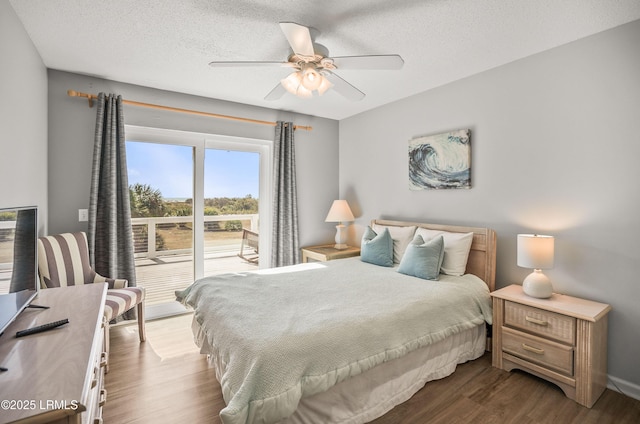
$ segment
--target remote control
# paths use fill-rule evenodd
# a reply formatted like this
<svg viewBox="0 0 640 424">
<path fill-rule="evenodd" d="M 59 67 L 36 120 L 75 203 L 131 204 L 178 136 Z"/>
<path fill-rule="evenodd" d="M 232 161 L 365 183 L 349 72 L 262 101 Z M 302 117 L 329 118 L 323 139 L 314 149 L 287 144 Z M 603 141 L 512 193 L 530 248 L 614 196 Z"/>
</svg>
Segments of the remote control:
<svg viewBox="0 0 640 424">
<path fill-rule="evenodd" d="M 48 323 L 38 326 L 30 328 L 16 332 L 16 337 L 20 337 L 46 331 L 60 326 L 69 323 L 68 319 L 61 320 Z"/>
</svg>

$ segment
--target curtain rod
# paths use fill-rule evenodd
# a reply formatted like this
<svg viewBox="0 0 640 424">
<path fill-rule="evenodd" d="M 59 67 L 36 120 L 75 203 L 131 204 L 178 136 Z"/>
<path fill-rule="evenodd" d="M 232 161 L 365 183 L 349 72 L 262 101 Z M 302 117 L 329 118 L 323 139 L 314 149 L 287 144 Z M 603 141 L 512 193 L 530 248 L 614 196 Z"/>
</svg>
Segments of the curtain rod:
<svg viewBox="0 0 640 424">
<path fill-rule="evenodd" d="M 258 120 L 247 118 L 238 117 L 218 114 L 187 109 L 177 108 L 159 105 L 122 99 L 123 104 L 162 110 L 196 115 L 237 121 L 265 125 L 276 126 L 277 122 Z M 89 107 L 93 107 L 93 100 L 98 98 L 97 95 L 78 92 L 74 90 L 68 90 L 67 92 L 68 96 L 75 97 L 80 97 L 87 98 L 89 103 Z M 309 131 L 313 130 L 311 126 L 294 125 L 295 130 L 300 129 Z"/>
</svg>

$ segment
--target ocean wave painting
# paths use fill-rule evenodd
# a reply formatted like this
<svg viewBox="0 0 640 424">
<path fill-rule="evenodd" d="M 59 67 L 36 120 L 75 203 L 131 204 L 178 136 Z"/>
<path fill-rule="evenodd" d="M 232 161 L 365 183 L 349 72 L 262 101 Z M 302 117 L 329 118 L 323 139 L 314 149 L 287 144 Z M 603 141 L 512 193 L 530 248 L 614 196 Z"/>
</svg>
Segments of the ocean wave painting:
<svg viewBox="0 0 640 424">
<path fill-rule="evenodd" d="M 409 185 L 411 190 L 438 189 L 470 189 L 470 164 L 471 160 L 470 149 L 470 129 L 464 129 L 430 136 L 420 137 L 409 140 Z"/>
</svg>

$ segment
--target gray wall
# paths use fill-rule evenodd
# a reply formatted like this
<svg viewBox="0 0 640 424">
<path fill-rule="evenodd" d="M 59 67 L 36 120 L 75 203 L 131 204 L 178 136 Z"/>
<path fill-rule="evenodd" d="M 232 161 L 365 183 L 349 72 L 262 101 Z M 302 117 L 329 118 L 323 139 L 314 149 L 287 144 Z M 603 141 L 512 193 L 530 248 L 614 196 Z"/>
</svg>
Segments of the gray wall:
<svg viewBox="0 0 640 424">
<path fill-rule="evenodd" d="M 492 227 L 498 234 L 497 287 L 521 282 L 530 271 L 516 267 L 516 234 L 523 232 L 547 233 L 556 236 L 556 266 L 547 272 L 557 291 L 608 303 L 613 307 L 609 324 L 609 375 L 622 380 L 640 397 L 640 319 L 638 274 L 640 261 L 640 191 L 637 184 L 640 179 L 640 139 L 638 131 L 640 110 L 640 20 L 608 31 L 340 121 L 340 194 L 350 202 L 358 219 L 350 229 L 350 243 L 356 243 L 370 219 L 378 217 Z M 468 190 L 414 191 L 408 189 L 407 143 L 410 138 L 470 127 L 472 134 L 472 188 Z"/>
<path fill-rule="evenodd" d="M 0 57 L 2 61 L 0 68 L 0 92 L 2 96 L 0 103 L 0 207 L 35 206 L 39 207 L 40 230 L 43 234 L 47 218 L 47 84 L 46 69 L 39 55 L 8 1 L 0 0 Z"/>
<path fill-rule="evenodd" d="M 50 214 L 49 227 L 50 233 L 81 230 L 87 231 L 87 224 L 78 222 L 78 209 L 88 208 L 89 200 L 91 165 L 96 108 L 89 108 L 86 99 L 67 97 L 67 89 L 94 94 L 101 92 L 121 94 L 124 99 L 269 121 L 283 120 L 314 127 L 312 131 L 297 130 L 295 134 L 297 167 L 300 226 L 300 243 L 304 245 L 333 239 L 334 230 L 331 224 L 324 223 L 324 219 L 332 202 L 338 195 L 338 121 L 331 120 L 165 91 L 53 70 L 48 70 L 49 90 L 49 206 Z M 274 127 L 183 114 L 125 105 L 124 115 L 127 124 L 151 127 L 272 140 L 274 136 Z"/>
</svg>

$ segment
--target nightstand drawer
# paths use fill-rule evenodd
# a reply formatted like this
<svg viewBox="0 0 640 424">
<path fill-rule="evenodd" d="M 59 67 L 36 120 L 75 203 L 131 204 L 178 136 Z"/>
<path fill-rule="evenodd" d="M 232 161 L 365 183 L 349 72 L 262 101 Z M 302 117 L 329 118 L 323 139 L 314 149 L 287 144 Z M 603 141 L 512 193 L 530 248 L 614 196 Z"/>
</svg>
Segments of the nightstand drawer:
<svg viewBox="0 0 640 424">
<path fill-rule="evenodd" d="M 557 371 L 569 376 L 573 376 L 574 360 L 574 353 L 572 347 L 534 336 L 515 330 L 509 328 L 503 327 L 503 341 L 502 350 L 513 355 L 532 362 Z"/>
<path fill-rule="evenodd" d="M 575 318 L 509 301 L 505 301 L 505 315 L 504 322 L 506 326 L 522 329 L 528 332 L 559 341 L 572 345 L 575 343 L 576 326 L 576 322 Z"/>
</svg>

